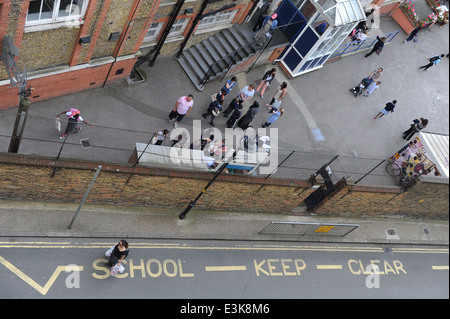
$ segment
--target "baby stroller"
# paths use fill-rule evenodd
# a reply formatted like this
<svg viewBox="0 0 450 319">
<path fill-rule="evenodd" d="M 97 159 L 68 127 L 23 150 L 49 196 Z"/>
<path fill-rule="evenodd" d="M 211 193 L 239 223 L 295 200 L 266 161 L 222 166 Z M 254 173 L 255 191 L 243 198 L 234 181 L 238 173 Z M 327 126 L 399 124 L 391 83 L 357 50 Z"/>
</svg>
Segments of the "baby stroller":
<svg viewBox="0 0 450 319">
<path fill-rule="evenodd" d="M 355 98 L 363 92 L 373 81 L 374 80 L 369 77 L 365 78 L 364 78 L 358 85 L 348 91 L 352 92 Z"/>
</svg>

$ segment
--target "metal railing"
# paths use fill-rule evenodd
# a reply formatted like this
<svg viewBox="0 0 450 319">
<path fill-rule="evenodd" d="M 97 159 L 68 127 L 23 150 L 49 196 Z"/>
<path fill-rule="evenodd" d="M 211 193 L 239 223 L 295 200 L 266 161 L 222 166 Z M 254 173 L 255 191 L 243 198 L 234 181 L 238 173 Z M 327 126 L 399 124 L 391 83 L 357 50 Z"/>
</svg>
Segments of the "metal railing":
<svg viewBox="0 0 450 319">
<path fill-rule="evenodd" d="M 272 235 L 303 235 L 301 236 L 310 235 L 342 236 L 345 236 L 360 226 L 356 224 L 343 224 L 321 223 L 310 223 L 288 222 L 272 222 L 259 232 L 259 234 Z"/>
<path fill-rule="evenodd" d="M 149 131 L 134 130 L 96 124 L 92 127 L 80 123 L 81 131 L 75 134 L 69 134 L 67 138 L 62 141 L 59 137 L 62 133 L 55 129 L 55 118 L 33 115 L 29 114 L 18 153 L 31 155 L 51 157 L 55 159 L 63 159 L 97 161 L 121 164 L 133 164 L 137 161 L 130 161 L 136 149 L 136 143 L 147 143 L 151 141 L 157 131 L 165 127 L 156 127 Z M 383 164 L 386 159 L 345 155 L 339 155 L 337 158 L 335 153 L 319 153 L 300 150 L 278 148 L 272 149 L 266 162 L 262 163 L 260 167 L 266 167 L 263 171 L 258 169 L 255 173 L 260 177 L 267 178 L 301 180 L 306 181 L 326 163 L 330 177 L 334 184 L 343 178 L 352 180 L 356 185 L 383 185 L 394 186 L 398 185 L 397 179 L 388 174 Z M 0 152 L 7 152 L 10 139 L 16 113 L 4 111 L 0 113 Z M 195 136 L 193 131 L 189 130 L 191 143 L 199 142 L 200 136 Z M 162 146 L 172 146 L 173 141 L 167 139 Z M 66 124 L 66 119 L 61 117 L 62 131 Z M 165 167 L 166 164 L 155 164 L 156 167 Z"/>
<path fill-rule="evenodd" d="M 352 42 L 342 44 L 339 46 L 337 48 L 334 52 L 329 58 L 333 58 L 341 55 L 350 53 L 369 48 L 373 45 L 378 41 L 377 37 L 372 37 L 364 40 L 360 42 L 351 41 Z M 398 30 L 396 31 L 391 32 L 381 35 L 379 35 L 379 38 L 385 37 L 386 38 L 385 43 L 391 42 L 399 32 Z"/>
<path fill-rule="evenodd" d="M 254 39 L 238 48 L 221 59 L 211 64 L 208 70 L 200 81 L 199 86 L 203 87 L 210 78 L 215 71 L 216 75 L 223 73 L 227 74 L 231 67 L 235 65 L 238 61 L 238 57 L 239 53 L 250 47 L 253 52 L 252 45 L 256 43 L 262 36 Z M 260 47 L 264 48 L 269 41 L 265 41 L 264 45 Z M 225 66 L 223 69 L 221 66 L 221 64 Z M 244 59 L 252 55 L 251 54 L 244 58 Z M 256 49 L 255 53 L 259 51 Z M 216 72 L 214 69 L 218 70 Z"/>
</svg>

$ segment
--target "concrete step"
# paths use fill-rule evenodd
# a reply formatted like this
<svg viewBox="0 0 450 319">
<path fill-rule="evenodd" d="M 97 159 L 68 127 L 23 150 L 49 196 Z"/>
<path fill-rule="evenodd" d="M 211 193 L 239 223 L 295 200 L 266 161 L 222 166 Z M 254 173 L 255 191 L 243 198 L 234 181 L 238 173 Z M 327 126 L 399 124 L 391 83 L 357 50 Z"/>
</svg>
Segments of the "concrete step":
<svg viewBox="0 0 450 319">
<path fill-rule="evenodd" d="M 177 60 L 182 68 L 188 76 L 199 91 L 202 91 L 203 89 L 202 87 L 198 85 L 201 79 L 198 76 L 191 68 L 189 64 L 186 60 L 183 54 L 182 54 L 178 60 L 177 58 Z"/>
<path fill-rule="evenodd" d="M 248 43 L 253 41 L 252 34 L 246 31 L 241 31 L 235 24 L 233 26 L 218 33 L 196 45 L 193 46 L 183 52 L 178 60 L 185 72 L 200 91 L 203 89 L 203 85 L 200 85 L 200 82 L 208 77 L 207 75 L 209 71 L 210 73 L 208 80 L 211 80 L 226 72 L 234 65 L 244 60 L 257 51 L 256 47 Z"/>
</svg>

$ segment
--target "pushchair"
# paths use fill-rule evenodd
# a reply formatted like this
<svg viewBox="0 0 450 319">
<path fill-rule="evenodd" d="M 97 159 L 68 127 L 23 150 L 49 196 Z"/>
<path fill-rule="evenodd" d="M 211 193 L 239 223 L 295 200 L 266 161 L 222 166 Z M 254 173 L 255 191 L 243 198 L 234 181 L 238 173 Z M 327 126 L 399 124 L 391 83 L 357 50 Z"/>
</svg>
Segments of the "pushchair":
<svg viewBox="0 0 450 319">
<path fill-rule="evenodd" d="M 356 86 L 355 87 L 350 89 L 349 91 L 352 92 L 355 98 L 363 92 L 373 81 L 374 80 L 369 77 L 365 78 Z"/>
</svg>

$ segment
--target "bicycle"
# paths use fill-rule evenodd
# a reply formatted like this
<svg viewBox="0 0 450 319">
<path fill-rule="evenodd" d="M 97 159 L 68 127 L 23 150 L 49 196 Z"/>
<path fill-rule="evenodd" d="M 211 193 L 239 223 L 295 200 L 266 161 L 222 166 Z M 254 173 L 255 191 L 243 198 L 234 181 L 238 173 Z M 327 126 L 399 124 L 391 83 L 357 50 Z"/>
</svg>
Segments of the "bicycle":
<svg viewBox="0 0 450 319">
<path fill-rule="evenodd" d="M 407 170 L 406 172 L 407 167 L 413 167 L 413 164 L 405 162 L 403 166 L 401 167 L 397 164 L 395 162 L 391 162 L 387 164 L 386 169 L 387 173 L 392 176 L 395 176 L 398 180 L 399 183 L 402 187 L 406 185 L 411 182 L 415 178 L 413 177 L 408 176 Z"/>
</svg>

